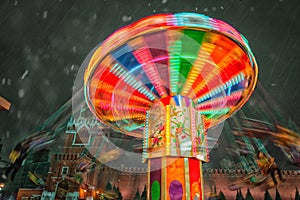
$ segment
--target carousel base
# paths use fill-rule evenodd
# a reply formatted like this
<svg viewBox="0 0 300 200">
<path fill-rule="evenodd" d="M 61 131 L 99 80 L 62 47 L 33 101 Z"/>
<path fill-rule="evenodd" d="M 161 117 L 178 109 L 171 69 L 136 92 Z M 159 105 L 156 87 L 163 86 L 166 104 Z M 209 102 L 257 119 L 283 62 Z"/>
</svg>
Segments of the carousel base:
<svg viewBox="0 0 300 200">
<path fill-rule="evenodd" d="M 202 175 L 202 162 L 195 158 L 169 157 L 163 157 L 161 158 L 153 158 L 148 160 L 148 199 L 153 200 L 157 200 L 161 199 L 168 200 L 193 200 L 197 199 L 200 200 L 204 200 L 203 186 Z"/>
</svg>

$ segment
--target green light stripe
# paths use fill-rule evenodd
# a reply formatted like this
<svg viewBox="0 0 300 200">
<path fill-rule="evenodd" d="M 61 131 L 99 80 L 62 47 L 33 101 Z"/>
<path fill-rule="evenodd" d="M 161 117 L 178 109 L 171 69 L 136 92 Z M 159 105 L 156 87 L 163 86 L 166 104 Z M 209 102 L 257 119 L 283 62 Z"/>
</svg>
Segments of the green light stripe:
<svg viewBox="0 0 300 200">
<path fill-rule="evenodd" d="M 169 58 L 170 76 L 170 82 L 171 92 L 175 94 L 177 94 L 178 88 L 178 84 L 180 65 L 180 57 L 181 49 L 182 43 L 181 45 L 181 40 L 175 40 L 177 41 L 172 41 L 169 45 Z"/>
<path fill-rule="evenodd" d="M 183 87 L 184 86 L 189 73 L 195 61 L 198 56 L 198 53 L 200 49 L 205 33 L 198 30 L 185 29 L 183 32 L 184 36 L 181 38 L 182 42 L 181 56 L 180 63 L 180 70 L 179 85 L 178 91 L 181 91 Z"/>
<path fill-rule="evenodd" d="M 220 109 L 214 110 L 213 109 L 207 110 L 199 110 L 199 112 L 203 115 L 214 115 L 227 114 L 230 110 L 230 108 L 222 108 L 224 109 Z M 213 117 L 211 116 L 207 118 Z"/>
</svg>

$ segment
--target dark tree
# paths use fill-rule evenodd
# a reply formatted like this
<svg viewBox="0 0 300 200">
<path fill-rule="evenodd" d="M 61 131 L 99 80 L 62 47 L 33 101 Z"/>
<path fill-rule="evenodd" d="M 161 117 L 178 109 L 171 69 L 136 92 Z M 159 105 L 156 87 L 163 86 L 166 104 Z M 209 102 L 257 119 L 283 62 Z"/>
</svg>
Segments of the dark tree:
<svg viewBox="0 0 300 200">
<path fill-rule="evenodd" d="M 134 197 L 134 200 L 140 200 L 141 197 L 138 189 Z"/>
<path fill-rule="evenodd" d="M 248 187 L 245 200 L 254 200 L 254 199 L 249 189 Z"/>
<path fill-rule="evenodd" d="M 122 200 L 123 198 L 121 193 L 118 189 L 118 193 L 117 191 L 118 195 L 118 196 L 117 200 Z"/>
<path fill-rule="evenodd" d="M 117 192 L 118 191 L 116 186 L 114 184 L 112 190 L 112 191 Z"/>
<path fill-rule="evenodd" d="M 223 192 L 221 191 L 220 190 L 219 196 L 218 196 L 220 200 L 226 200 L 226 198 Z"/>
<path fill-rule="evenodd" d="M 267 189 L 264 196 L 264 200 L 272 200 L 272 199 Z"/>
<path fill-rule="evenodd" d="M 282 200 L 282 199 L 277 188 L 276 189 L 276 193 L 275 200 Z"/>
<path fill-rule="evenodd" d="M 236 195 L 236 199 L 234 200 L 244 200 L 243 196 L 242 195 L 241 190 L 238 190 Z"/>
<path fill-rule="evenodd" d="M 218 196 L 216 192 L 216 187 L 215 185 L 213 191 L 211 187 L 211 191 L 209 196 L 209 200 L 212 200 L 217 199 Z"/>
<path fill-rule="evenodd" d="M 141 195 L 141 200 L 146 200 L 147 198 L 147 189 L 145 184 L 144 189 Z"/>
<path fill-rule="evenodd" d="M 108 182 L 105 188 L 106 191 L 111 191 L 112 190 L 112 186 L 110 182 Z"/>
<path fill-rule="evenodd" d="M 295 200 L 300 200 L 300 197 L 299 192 L 296 186 Z"/>
</svg>

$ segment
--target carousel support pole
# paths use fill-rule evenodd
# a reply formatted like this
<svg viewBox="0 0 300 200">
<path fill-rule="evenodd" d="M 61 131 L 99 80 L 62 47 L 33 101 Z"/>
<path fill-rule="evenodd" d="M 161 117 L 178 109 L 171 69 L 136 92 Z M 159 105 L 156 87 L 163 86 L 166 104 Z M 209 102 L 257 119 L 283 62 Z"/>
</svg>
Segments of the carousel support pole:
<svg viewBox="0 0 300 200">
<path fill-rule="evenodd" d="M 144 141 L 144 158 L 148 163 L 148 199 L 153 200 L 165 199 L 166 200 L 204 200 L 202 169 L 202 161 L 208 161 L 207 139 L 203 121 L 201 114 L 196 112 L 189 100 L 185 100 L 185 106 L 169 105 L 162 107 L 158 106 L 149 111 L 147 115 L 146 131 Z"/>
</svg>

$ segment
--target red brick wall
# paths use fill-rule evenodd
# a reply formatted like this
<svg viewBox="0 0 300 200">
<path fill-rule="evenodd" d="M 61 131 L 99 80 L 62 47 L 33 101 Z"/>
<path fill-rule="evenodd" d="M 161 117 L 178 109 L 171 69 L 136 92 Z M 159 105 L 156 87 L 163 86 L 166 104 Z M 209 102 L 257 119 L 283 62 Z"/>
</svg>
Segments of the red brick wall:
<svg viewBox="0 0 300 200">
<path fill-rule="evenodd" d="M 105 188 L 108 182 L 109 182 L 117 187 L 119 187 L 121 193 L 124 200 L 128 200 L 126 199 L 132 200 L 137 190 L 139 190 L 140 194 L 141 194 L 144 188 L 144 187 L 147 183 L 147 175 L 145 171 L 145 170 L 132 168 L 124 169 L 121 171 L 116 170 L 105 167 L 104 169 L 100 169 L 97 178 L 96 175 L 97 181 L 97 187 L 100 188 Z M 135 173 L 130 173 L 131 170 L 135 170 Z M 124 171 L 128 171 L 129 172 L 124 172 Z"/>
<path fill-rule="evenodd" d="M 42 195 L 42 191 L 44 190 L 40 189 L 32 189 L 20 188 L 18 192 L 18 194 L 16 200 L 21 200 L 22 197 L 28 197 L 29 200 L 31 199 L 29 198 L 33 195 Z"/>
<path fill-rule="evenodd" d="M 71 176 L 73 175 L 74 169 L 76 166 L 76 162 L 78 157 L 77 154 L 71 153 L 64 153 L 60 154 L 54 154 L 52 155 L 50 167 L 48 173 L 46 184 L 46 190 L 49 191 L 54 191 L 55 186 L 56 182 L 61 180 L 62 178 L 62 168 L 65 166 L 69 167 L 68 171 L 68 175 Z"/>
<path fill-rule="evenodd" d="M 139 169 L 123 169 L 120 171 L 104 167 L 101 168 L 89 173 L 85 181 L 87 183 L 95 186 L 95 189 L 104 189 L 108 181 L 120 189 L 124 200 L 132 200 L 137 190 L 141 193 L 147 183 L 147 174 Z M 51 163 L 47 180 L 47 191 L 54 191 L 57 180 L 61 179 L 61 168 L 64 166 L 69 166 L 69 172 L 72 172 L 76 164 L 77 154 L 82 151 L 82 147 L 76 146 L 78 147 L 72 146 L 73 135 L 67 134 L 65 138 L 65 146 L 62 154 L 55 154 L 52 156 Z M 218 194 L 222 190 L 228 200 L 231 199 L 235 199 L 236 191 L 229 190 L 229 185 L 238 180 L 242 180 L 246 176 L 242 170 L 233 170 L 229 171 L 223 170 L 204 170 L 204 187 L 205 197 L 208 198 L 211 192 L 211 188 L 215 186 Z M 278 189 L 282 199 L 294 199 L 296 186 L 300 189 L 300 171 L 282 171 L 286 178 L 286 182 L 279 184 Z M 266 184 L 259 187 L 255 187 L 252 185 L 247 185 L 245 183 L 241 189 L 244 198 L 246 194 L 247 188 L 250 188 L 251 193 L 255 200 L 263 200 L 266 188 Z M 275 198 L 275 187 L 269 189 L 269 192 L 273 199 Z M 139 171 L 139 173 L 131 173 L 130 170 Z"/>
<path fill-rule="evenodd" d="M 236 170 L 232 171 L 222 172 L 222 170 L 204 170 L 204 178 L 205 176 L 204 184 L 205 196 L 208 197 L 211 191 L 211 187 L 216 186 L 217 194 L 222 190 L 227 199 L 235 199 L 237 191 L 231 191 L 228 186 L 238 180 L 245 178 L 245 174 L 240 170 Z M 281 182 L 277 187 L 279 192 L 282 199 L 288 199 L 286 200 L 294 199 L 296 190 L 296 187 L 300 188 L 300 171 L 287 171 L 282 171 L 286 180 L 285 182 Z M 251 193 L 255 200 L 263 200 L 264 198 L 265 191 L 268 190 L 272 198 L 275 199 L 276 187 L 274 187 L 273 182 L 271 178 L 269 178 L 268 184 L 263 184 L 259 186 L 255 186 L 250 184 L 241 184 L 242 188 L 241 189 L 244 199 L 248 188 L 250 189 Z"/>
</svg>

